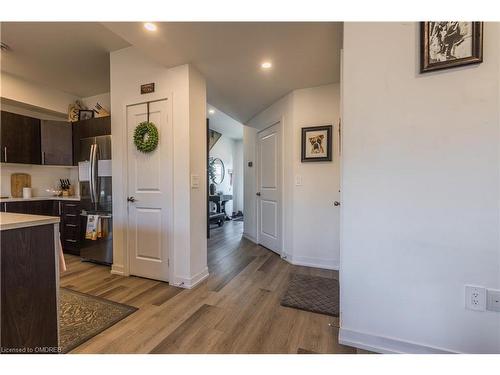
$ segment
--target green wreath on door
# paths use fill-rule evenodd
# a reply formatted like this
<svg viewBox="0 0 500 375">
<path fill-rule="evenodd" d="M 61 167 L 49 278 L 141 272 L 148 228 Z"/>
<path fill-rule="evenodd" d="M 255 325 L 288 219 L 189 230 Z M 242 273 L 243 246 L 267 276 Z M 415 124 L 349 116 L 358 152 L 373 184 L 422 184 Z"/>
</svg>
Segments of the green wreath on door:
<svg viewBox="0 0 500 375">
<path fill-rule="evenodd" d="M 133 139 L 134 137 L 134 143 L 139 151 L 145 153 L 149 153 L 153 151 L 158 147 L 159 137 L 158 130 L 153 122 L 144 121 L 139 124 L 135 129 Z"/>
</svg>

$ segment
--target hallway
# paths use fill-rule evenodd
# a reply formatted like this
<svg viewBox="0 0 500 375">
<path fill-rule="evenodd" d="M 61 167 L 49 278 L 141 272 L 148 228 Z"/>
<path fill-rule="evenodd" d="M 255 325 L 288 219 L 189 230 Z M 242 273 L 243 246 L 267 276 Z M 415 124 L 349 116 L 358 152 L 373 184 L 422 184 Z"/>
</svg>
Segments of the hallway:
<svg viewBox="0 0 500 375">
<path fill-rule="evenodd" d="M 61 286 L 138 307 L 138 311 L 75 349 L 72 353 L 309 353 L 354 353 L 355 349 L 338 344 L 338 319 L 324 315 L 307 312 L 280 306 L 280 300 L 287 287 L 288 276 L 293 272 L 336 278 L 338 272 L 294 266 L 282 260 L 275 254 L 241 237 L 242 222 L 228 222 L 222 227 L 213 230 L 208 252 L 209 278 L 193 290 L 186 290 L 170 286 L 164 283 L 137 277 L 123 277 L 109 274 L 109 268 L 87 263 L 81 263 L 77 257 L 66 255 L 68 270 L 62 277 Z"/>
</svg>

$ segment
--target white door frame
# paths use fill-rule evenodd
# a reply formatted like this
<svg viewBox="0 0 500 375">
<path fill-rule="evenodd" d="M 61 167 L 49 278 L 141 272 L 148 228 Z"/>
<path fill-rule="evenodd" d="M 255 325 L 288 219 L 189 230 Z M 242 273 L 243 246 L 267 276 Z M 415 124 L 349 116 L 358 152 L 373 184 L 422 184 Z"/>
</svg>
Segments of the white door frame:
<svg viewBox="0 0 500 375">
<path fill-rule="evenodd" d="M 122 196 L 122 202 L 126 202 L 128 197 L 129 188 L 128 169 L 129 160 L 128 159 L 128 152 L 129 142 L 128 138 L 127 125 L 126 121 L 128 120 L 127 114 L 128 108 L 137 105 L 156 102 L 166 100 L 167 110 L 168 115 L 167 120 L 171 122 L 172 130 L 172 134 L 174 134 L 173 123 L 173 105 L 172 101 L 173 95 L 171 94 L 166 97 L 158 98 L 148 101 L 144 101 L 128 104 L 124 106 L 124 111 L 125 127 L 122 131 L 123 135 L 122 140 L 122 150 L 124 150 L 124 161 L 122 164 L 122 176 L 125 181 Z M 126 225 L 124 229 L 123 244 L 123 250 L 124 276 L 130 276 L 130 266 L 129 241 L 128 223 L 129 207 L 127 203 L 126 216 L 127 214 Z M 171 271 L 174 270 L 174 251 L 173 234 L 168 239 L 168 250 L 169 264 L 168 280 L 169 284 L 174 278 Z M 173 233 L 175 227 L 174 218 L 174 196 L 173 175 L 170 181 L 170 188 L 172 192 L 170 202 L 168 202 L 171 208 L 169 214 L 169 220 L 171 227 L 171 233 Z M 173 138 L 172 140 L 171 147 L 168 148 L 169 157 L 174 163 L 173 144 Z"/>
<path fill-rule="evenodd" d="M 258 130 L 255 142 L 256 167 L 255 192 L 258 191 L 260 183 L 260 163 L 261 163 L 259 155 L 259 134 L 273 126 L 279 124 L 278 128 L 280 133 L 281 143 L 281 160 L 280 181 L 281 185 L 280 198 L 281 208 L 280 206 L 281 216 L 281 239 L 280 241 L 281 247 L 280 251 L 276 253 L 283 257 L 287 253 L 284 249 L 285 218 L 284 215 L 284 168 L 285 155 L 284 138 L 284 116 L 281 116 L 280 118 L 270 123 L 262 129 Z M 260 244 L 260 206 L 256 197 L 255 199 L 256 225 L 256 238 L 257 244 Z"/>
</svg>

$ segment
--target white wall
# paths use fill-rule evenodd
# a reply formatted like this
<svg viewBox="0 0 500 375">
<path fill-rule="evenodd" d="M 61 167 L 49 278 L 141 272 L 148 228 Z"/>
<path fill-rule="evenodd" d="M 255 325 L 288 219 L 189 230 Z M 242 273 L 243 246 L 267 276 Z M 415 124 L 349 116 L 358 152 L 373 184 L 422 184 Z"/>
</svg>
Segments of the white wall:
<svg viewBox="0 0 500 375">
<path fill-rule="evenodd" d="M 21 103 L 27 104 L 31 106 L 61 114 L 67 114 L 68 110 L 68 105 L 78 99 L 77 96 L 54 89 L 4 72 L 1 73 L 0 97 Z"/>
<path fill-rule="evenodd" d="M 6 99 L 2 98 L 0 106 L 0 110 L 27 116 L 37 118 L 42 120 L 65 121 L 69 120 L 67 114 L 58 114 L 54 112 L 46 111 L 42 109 L 21 103 L 16 102 Z"/>
<path fill-rule="evenodd" d="M 243 193 L 244 199 L 244 224 L 243 235 L 255 243 L 257 240 L 257 231 L 256 202 L 255 198 L 256 190 L 256 153 L 255 146 L 257 138 L 257 129 L 249 126 L 244 126 L 243 145 L 244 177 L 244 189 Z M 251 161 L 253 163 L 252 168 L 248 165 Z"/>
<path fill-rule="evenodd" d="M 255 175 L 258 165 L 251 168 L 246 165 L 249 160 L 255 162 L 255 151 L 256 131 L 263 129 L 278 121 L 282 122 L 284 169 L 283 204 L 284 220 L 283 236 L 284 240 L 284 254 L 291 263 L 325 268 L 338 269 L 339 263 L 339 209 L 333 206 L 333 202 L 338 199 L 339 179 L 338 128 L 340 95 L 338 83 L 322 86 L 296 90 L 281 99 L 253 118 L 244 129 L 245 191 L 245 221 L 244 234 L 251 239 L 256 239 L 256 184 Z M 301 163 L 301 128 L 320 125 L 333 125 L 333 162 Z M 298 175 L 303 183 L 298 187 L 295 182 Z"/>
<path fill-rule="evenodd" d="M 500 289 L 499 212 L 499 82 L 500 24 L 486 23 L 484 31 L 484 63 L 477 65 L 424 74 L 418 74 L 418 23 L 346 23 L 344 29 L 343 94 L 343 137 L 341 293 L 341 341 L 382 351 L 429 352 L 436 350 L 476 353 L 500 353 L 500 314 L 491 312 L 473 312 L 464 309 L 464 284 L 471 284 Z"/>
<path fill-rule="evenodd" d="M 47 166 L 18 164 L 8 164 L 2 163 L 1 168 L 1 197 L 11 197 L 11 174 L 16 173 L 26 173 L 31 176 L 32 194 L 33 197 L 45 197 L 54 195 L 53 191 L 59 189 L 60 179 L 69 179 L 76 190 L 74 194 L 78 195 L 78 167 Z"/>
<path fill-rule="evenodd" d="M 294 147 L 293 156 L 293 164 L 295 176 L 300 176 L 302 180 L 302 186 L 293 186 L 293 262 L 308 265 L 338 269 L 340 253 L 340 208 L 333 205 L 334 201 L 339 199 L 340 179 L 340 164 L 338 142 L 340 92 L 338 83 L 330 85 L 293 91 L 293 98 L 294 102 L 293 109 L 294 133 L 293 143 Z M 301 127 L 333 124 L 332 136 L 333 154 L 333 162 L 301 163 Z"/>
<path fill-rule="evenodd" d="M 207 145 L 206 132 L 206 83 L 204 77 L 195 69 L 189 64 L 188 81 L 189 79 L 189 140 L 190 148 L 187 155 L 190 161 L 189 170 L 187 171 L 188 177 L 195 176 L 199 178 L 200 183 L 199 188 L 191 188 L 190 193 L 190 267 L 187 282 L 188 286 L 192 286 L 208 276 L 207 257 L 207 241 L 206 237 L 207 221 L 206 214 L 207 194 L 206 187 L 207 183 L 206 178 L 206 149 Z"/>
<path fill-rule="evenodd" d="M 206 159 L 205 121 L 206 105 L 205 83 L 203 77 L 188 65 L 167 69 L 160 65 L 149 60 L 134 48 L 130 47 L 111 53 L 111 98 L 113 149 L 113 178 L 114 256 L 113 273 L 128 274 L 128 260 L 124 252 L 127 222 L 126 187 L 126 150 L 123 146 L 126 141 L 126 105 L 167 98 L 172 106 L 174 171 L 173 180 L 174 198 L 174 211 L 173 246 L 170 256 L 170 283 L 175 284 L 183 283 L 188 288 L 208 275 L 206 265 L 206 210 L 205 195 L 206 177 L 205 173 Z M 155 82 L 156 92 L 142 96 L 139 89 L 141 84 Z M 200 188 L 191 190 L 190 183 L 191 175 L 198 175 L 200 179 Z"/>
<path fill-rule="evenodd" d="M 109 112 L 111 111 L 111 95 L 108 91 L 108 93 L 105 93 L 94 95 L 90 97 L 81 98 L 81 102 L 88 108 L 91 109 L 95 107 L 96 103 L 98 103 L 103 107 Z"/>
</svg>

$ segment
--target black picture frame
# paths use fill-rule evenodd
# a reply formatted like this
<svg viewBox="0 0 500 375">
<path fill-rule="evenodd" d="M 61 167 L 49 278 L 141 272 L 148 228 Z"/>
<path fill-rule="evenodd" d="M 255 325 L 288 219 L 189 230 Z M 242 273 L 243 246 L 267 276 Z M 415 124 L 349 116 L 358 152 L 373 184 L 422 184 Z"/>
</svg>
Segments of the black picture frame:
<svg viewBox="0 0 500 375">
<path fill-rule="evenodd" d="M 84 120 L 86 120 L 94 118 L 94 111 L 92 110 L 84 110 L 80 109 L 78 113 L 78 119 L 79 121 Z"/>
<path fill-rule="evenodd" d="M 332 162 L 332 143 L 333 125 L 324 125 L 320 126 L 306 127 L 302 128 L 301 145 L 301 162 Z M 326 147 L 326 155 L 322 157 L 322 156 L 315 157 L 307 156 L 306 148 L 311 141 L 308 138 L 308 132 L 326 132 L 326 141 L 322 142 L 321 146 Z"/>
<path fill-rule="evenodd" d="M 420 22 L 420 73 L 423 73 L 463 66 L 473 64 L 478 64 L 483 62 L 483 22 L 470 22 L 472 26 L 471 39 L 472 37 L 472 52 L 471 56 L 460 58 L 454 58 L 445 61 L 433 62 L 430 61 L 430 40 L 429 35 L 431 24 L 435 24 L 435 22 Z"/>
</svg>

